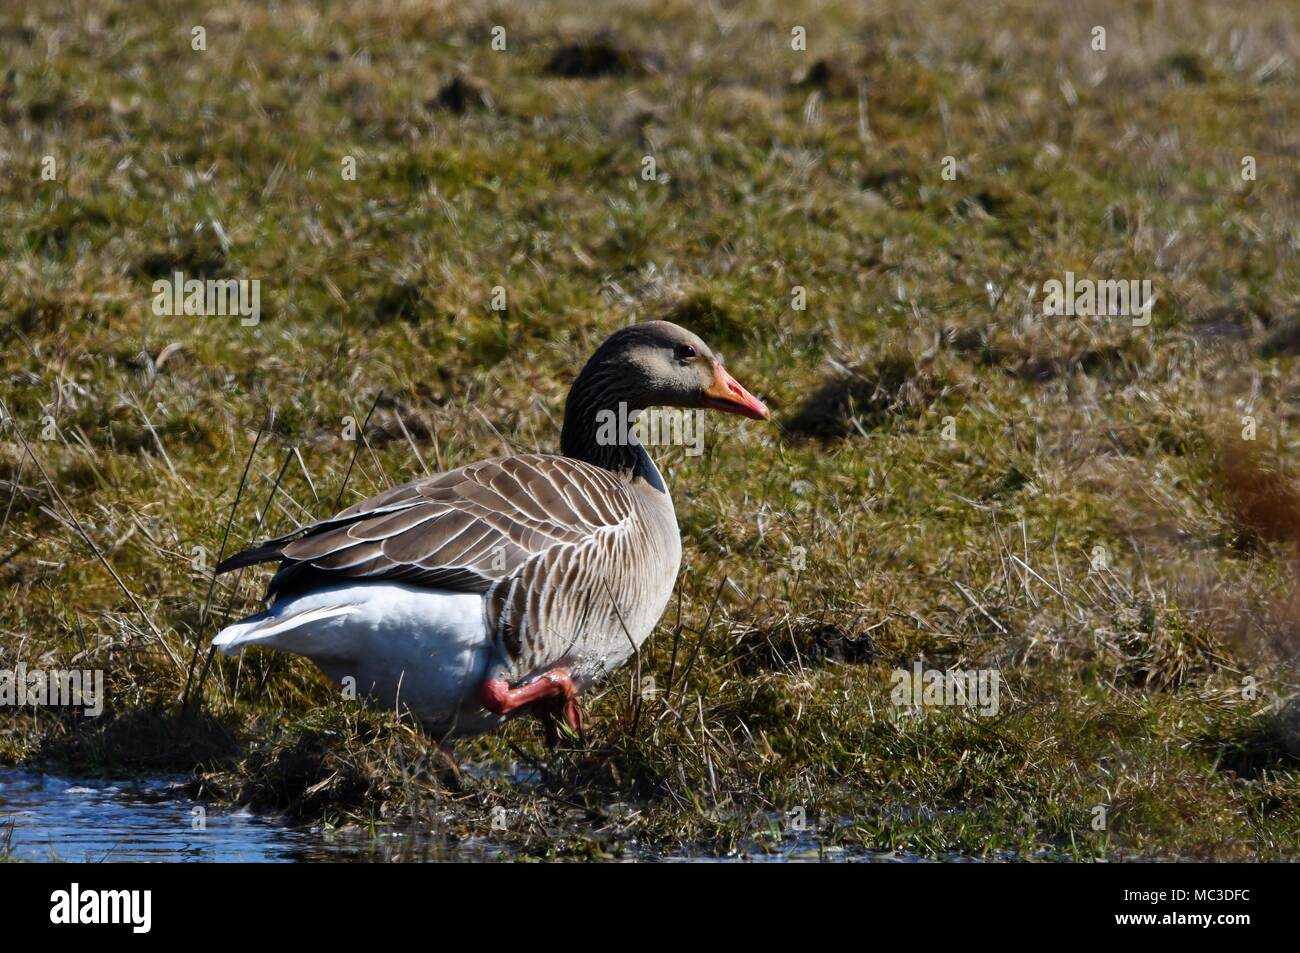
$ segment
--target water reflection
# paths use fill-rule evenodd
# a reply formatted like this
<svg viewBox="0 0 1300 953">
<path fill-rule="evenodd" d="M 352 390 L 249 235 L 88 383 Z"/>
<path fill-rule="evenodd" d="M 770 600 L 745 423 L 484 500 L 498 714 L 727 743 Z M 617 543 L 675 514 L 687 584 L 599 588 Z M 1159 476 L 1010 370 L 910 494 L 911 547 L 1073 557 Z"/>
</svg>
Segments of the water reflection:
<svg viewBox="0 0 1300 953">
<path fill-rule="evenodd" d="M 338 830 L 292 827 L 271 818 L 246 811 L 228 811 L 190 800 L 179 787 L 180 778 L 84 779 L 45 774 L 25 769 L 0 767 L 0 850 L 25 861 L 132 862 L 289 862 L 312 861 L 487 861 L 512 858 L 509 847 L 486 838 L 450 839 L 431 831 L 353 828 Z M 912 860 L 916 858 L 844 848 L 822 848 L 811 838 L 798 837 L 773 844 L 755 844 L 739 854 L 721 858 L 682 852 L 664 855 L 634 844 L 624 845 L 619 859 L 687 862 L 717 860 L 760 862 Z"/>
<path fill-rule="evenodd" d="M 272 818 L 241 810 L 226 811 L 188 799 L 178 788 L 179 778 L 119 779 L 74 779 L 22 769 L 0 768 L 0 842 L 14 858 L 27 861 L 138 862 L 259 862 L 472 859 L 489 860 L 501 855 L 501 846 L 485 841 L 465 840 L 452 845 L 436 834 L 357 829 L 335 831 L 287 826 Z"/>
</svg>

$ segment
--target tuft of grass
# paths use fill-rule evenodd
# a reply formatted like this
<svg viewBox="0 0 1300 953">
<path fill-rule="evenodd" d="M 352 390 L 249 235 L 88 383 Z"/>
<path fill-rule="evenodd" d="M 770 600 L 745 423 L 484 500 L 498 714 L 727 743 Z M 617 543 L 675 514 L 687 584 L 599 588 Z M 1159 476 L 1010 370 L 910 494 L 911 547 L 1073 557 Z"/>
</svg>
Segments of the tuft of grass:
<svg viewBox="0 0 1300 953">
<path fill-rule="evenodd" d="M 391 715 L 333 706 L 307 712 L 264 742 L 251 744 L 237 762 L 200 772 L 188 786 L 192 797 L 238 803 L 298 820 L 332 823 L 349 818 L 371 818 L 416 820 L 428 818 L 444 793 L 459 788 L 459 774 L 453 761 L 412 726 Z"/>
</svg>

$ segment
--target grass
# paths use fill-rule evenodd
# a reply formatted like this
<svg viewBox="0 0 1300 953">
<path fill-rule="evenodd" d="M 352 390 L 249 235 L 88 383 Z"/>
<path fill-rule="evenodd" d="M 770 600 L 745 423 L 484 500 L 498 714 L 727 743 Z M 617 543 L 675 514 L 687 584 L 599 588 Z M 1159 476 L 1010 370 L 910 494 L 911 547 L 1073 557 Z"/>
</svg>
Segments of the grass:
<svg viewBox="0 0 1300 953">
<path fill-rule="evenodd" d="M 1300 772 L 1295 735 L 1300 495 L 1295 479 L 1300 222 L 1295 11 L 1288 3 L 1153 5 L 1098 0 L 1063 11 L 1032 3 L 617 4 L 591 19 L 562 4 L 244 4 L 224 9 L 113 1 L 22 6 L 0 12 L 0 202 L 7 234 L 0 256 L 0 587 L 0 666 L 104 668 L 110 697 L 99 720 L 59 710 L 0 710 L 0 759 L 78 770 L 187 771 L 197 794 L 335 824 L 418 821 L 459 837 L 491 836 L 525 855 L 601 857 L 638 847 L 719 850 L 779 843 L 796 808 L 827 844 L 987 857 L 1293 859 L 1300 853 Z M 647 650 L 591 701 L 588 743 L 547 753 L 533 724 L 457 746 L 460 773 L 409 723 L 341 700 L 305 660 L 262 653 L 215 661 L 182 715 L 220 622 L 256 606 L 262 573 L 210 580 L 218 556 L 419 474 L 518 448 L 554 448 L 566 386 L 599 340 L 625 321 L 663 315 L 690 325 L 725 354 L 730 371 L 774 408 L 777 425 L 709 419 L 704 456 L 658 449 L 678 506 L 686 556 L 676 596 Z M 1118 318 L 1044 318 L 1032 290 L 1068 271 L 1096 278 L 1150 278 L 1159 296 L 1149 328 Z M 997 668 L 1003 681 L 999 715 L 891 704 L 891 672 L 920 660 L 932 668 Z M 154 315 L 151 282 L 173 273 L 261 279 L 262 321 Z M 348 416 L 366 424 L 360 443 L 342 439 Z M 794 24 L 807 27 L 807 52 L 789 49 Z M 1095 24 L 1107 26 L 1107 51 L 1089 48 Z M 491 50 L 492 26 L 506 26 L 507 50 Z M 206 27 L 206 52 L 190 49 L 194 25 Z"/>
</svg>

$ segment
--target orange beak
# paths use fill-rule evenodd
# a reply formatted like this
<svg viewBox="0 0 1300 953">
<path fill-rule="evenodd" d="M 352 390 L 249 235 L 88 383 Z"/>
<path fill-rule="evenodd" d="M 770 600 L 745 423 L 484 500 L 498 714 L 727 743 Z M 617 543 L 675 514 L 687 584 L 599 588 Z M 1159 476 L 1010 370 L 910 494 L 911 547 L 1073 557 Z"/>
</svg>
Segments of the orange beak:
<svg viewBox="0 0 1300 953">
<path fill-rule="evenodd" d="M 766 406 L 726 372 L 721 365 L 715 365 L 716 376 L 714 382 L 704 393 L 703 406 L 755 419 L 764 420 L 769 419 L 770 414 Z"/>
</svg>

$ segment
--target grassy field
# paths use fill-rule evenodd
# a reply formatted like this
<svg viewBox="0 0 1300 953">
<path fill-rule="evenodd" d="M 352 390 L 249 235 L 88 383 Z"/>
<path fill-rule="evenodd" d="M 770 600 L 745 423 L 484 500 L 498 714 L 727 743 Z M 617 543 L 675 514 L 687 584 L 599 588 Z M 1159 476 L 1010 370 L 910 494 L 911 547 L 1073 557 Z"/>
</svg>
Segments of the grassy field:
<svg viewBox="0 0 1300 953">
<path fill-rule="evenodd" d="M 601 857 L 638 847 L 715 850 L 781 844 L 799 811 L 824 844 L 987 857 L 1296 859 L 1300 848 L 1300 676 L 1300 485 L 1294 472 L 1300 420 L 1300 34 L 1292 2 L 929 2 L 561 4 L 396 2 L 203 5 L 78 1 L 4 4 L 0 24 L 0 667 L 103 668 L 109 697 L 99 719 L 57 709 L 0 708 L 0 760 L 87 771 L 192 772 L 194 793 L 324 823 L 432 823 L 449 839 L 489 835 L 525 855 Z M 676 596 L 648 649 L 589 703 L 590 738 L 548 753 L 533 722 L 456 747 L 460 771 L 408 722 L 343 701 L 306 660 L 258 652 L 206 666 L 208 641 L 226 618 L 256 608 L 264 572 L 211 579 L 217 556 L 424 473 L 515 449 L 554 449 L 567 385 L 599 340 L 626 321 L 664 316 L 698 331 L 775 411 L 773 425 L 710 417 L 702 456 L 656 450 L 677 503 L 685 554 Z M 1070 273 L 1093 279 L 1150 279 L 1157 298 L 1147 327 L 1124 317 L 1044 316 L 1042 285 Z M 261 280 L 261 320 L 154 314 L 152 283 L 174 274 Z M 891 672 L 927 668 L 997 670 L 999 711 L 893 704 Z"/>
</svg>

